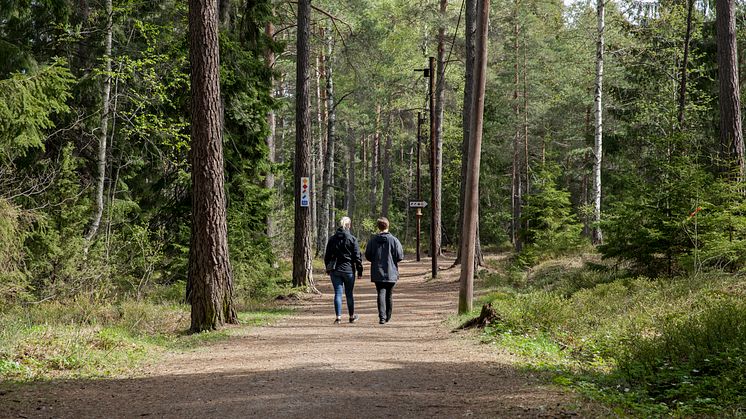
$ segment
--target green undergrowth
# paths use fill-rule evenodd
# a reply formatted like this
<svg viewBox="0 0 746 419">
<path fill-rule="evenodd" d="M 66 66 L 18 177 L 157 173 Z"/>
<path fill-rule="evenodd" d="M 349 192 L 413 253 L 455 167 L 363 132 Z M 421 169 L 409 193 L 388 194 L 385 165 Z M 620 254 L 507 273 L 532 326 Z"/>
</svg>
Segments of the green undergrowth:
<svg viewBox="0 0 746 419">
<path fill-rule="evenodd" d="M 640 417 L 659 416 L 723 416 L 746 417 L 746 280 L 742 275 L 716 272 L 673 278 L 650 278 L 633 275 L 618 267 L 608 266 L 593 257 L 579 257 L 545 262 L 528 272 L 511 269 L 509 261 L 494 262 L 490 273 L 482 274 L 481 279 L 490 292 L 483 297 L 481 303 L 491 303 L 499 318 L 484 330 L 482 340 L 496 344 L 523 358 L 527 369 L 547 372 L 556 383 L 570 386 L 593 398 L 614 406 L 618 414 Z"/>
<path fill-rule="evenodd" d="M 146 360 L 150 361 L 166 352 L 193 349 L 245 332 L 247 328 L 229 326 L 215 332 L 192 334 L 188 333 L 190 322 L 189 306 L 175 303 L 140 301 L 127 301 L 115 304 L 93 304 L 84 299 L 65 302 L 46 302 L 31 306 L 13 308 L 0 314 L 0 381 L 15 382 L 68 378 L 94 378 L 124 376 L 134 373 Z M 265 324 L 289 313 L 287 308 L 255 308 L 238 312 L 241 325 L 255 326 Z"/>
</svg>

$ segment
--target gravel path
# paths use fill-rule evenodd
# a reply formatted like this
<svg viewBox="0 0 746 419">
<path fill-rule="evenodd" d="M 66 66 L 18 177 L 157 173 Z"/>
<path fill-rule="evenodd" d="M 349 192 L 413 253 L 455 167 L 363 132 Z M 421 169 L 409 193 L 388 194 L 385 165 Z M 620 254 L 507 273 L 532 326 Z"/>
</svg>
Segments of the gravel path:
<svg viewBox="0 0 746 419">
<path fill-rule="evenodd" d="M 331 286 L 327 277 L 319 281 L 323 295 L 301 303 L 298 312 L 270 326 L 254 328 L 243 334 L 199 350 L 173 355 L 146 369 L 142 377 L 124 379 L 63 381 L 25 386 L 0 396 L 0 417 L 173 417 L 268 418 L 487 417 L 536 417 L 603 416 L 598 409 L 559 389 L 541 383 L 538 379 L 516 369 L 510 356 L 488 345 L 480 345 L 470 332 L 452 333 L 443 321 L 456 311 L 459 271 L 455 269 L 444 271 L 438 280 L 426 281 L 430 264 L 429 259 L 420 262 L 404 261 L 401 265 L 402 278 L 394 289 L 394 312 L 390 324 L 378 325 L 374 289 L 367 276 L 356 284 L 356 308 L 361 317 L 359 323 L 334 325 Z"/>
</svg>

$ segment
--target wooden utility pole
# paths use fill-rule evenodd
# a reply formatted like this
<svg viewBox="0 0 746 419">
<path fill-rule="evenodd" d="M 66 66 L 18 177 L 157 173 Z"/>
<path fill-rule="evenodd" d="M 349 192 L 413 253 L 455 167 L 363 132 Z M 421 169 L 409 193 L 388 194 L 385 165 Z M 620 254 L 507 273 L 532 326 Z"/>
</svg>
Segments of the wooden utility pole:
<svg viewBox="0 0 746 419">
<path fill-rule="evenodd" d="M 459 297 L 459 313 L 463 314 L 472 310 L 473 302 L 473 288 L 475 245 L 475 240 L 478 216 L 479 193 L 478 189 L 480 170 L 485 88 L 486 82 L 488 21 L 490 0 L 481 0 L 478 9 L 476 52 L 476 62 L 474 76 L 474 92 L 472 106 L 472 117 L 470 122 L 469 171 L 467 172 L 465 210 L 463 226 L 463 238 L 461 242 L 463 259 L 461 266 Z"/>
<path fill-rule="evenodd" d="M 418 112 L 417 138 L 416 173 L 416 178 L 417 200 L 422 201 L 421 176 L 421 154 L 422 132 L 422 125 L 424 122 L 424 117 L 422 113 Z M 416 226 L 417 230 L 416 235 L 416 259 L 419 263 L 421 259 L 421 227 L 422 209 L 418 207 L 416 211 Z"/>
<path fill-rule="evenodd" d="M 440 237 L 441 233 L 440 222 L 440 205 L 437 187 L 438 179 L 437 155 L 435 109 L 435 57 L 429 57 L 429 103 L 430 125 L 430 140 L 431 154 L 430 158 L 431 176 L 431 235 L 430 252 L 432 263 L 432 278 L 436 278 L 438 273 L 438 258 L 440 250 Z"/>
</svg>

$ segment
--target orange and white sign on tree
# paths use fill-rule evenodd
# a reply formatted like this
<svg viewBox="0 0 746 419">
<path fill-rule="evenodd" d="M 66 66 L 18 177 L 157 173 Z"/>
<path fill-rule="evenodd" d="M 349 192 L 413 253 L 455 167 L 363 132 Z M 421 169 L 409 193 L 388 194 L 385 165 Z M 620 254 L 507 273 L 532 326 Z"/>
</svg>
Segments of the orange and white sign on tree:
<svg viewBox="0 0 746 419">
<path fill-rule="evenodd" d="M 310 177 L 301 177 L 300 201 L 300 207 L 310 207 Z"/>
</svg>

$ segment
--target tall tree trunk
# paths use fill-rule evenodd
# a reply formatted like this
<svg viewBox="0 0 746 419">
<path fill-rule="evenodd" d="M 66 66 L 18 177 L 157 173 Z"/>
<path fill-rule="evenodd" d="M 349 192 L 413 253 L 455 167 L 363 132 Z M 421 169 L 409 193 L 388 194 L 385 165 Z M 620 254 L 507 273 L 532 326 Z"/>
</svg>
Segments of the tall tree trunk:
<svg viewBox="0 0 746 419">
<path fill-rule="evenodd" d="M 595 110 L 595 132 L 593 152 L 594 156 L 593 173 L 593 216 L 592 243 L 596 245 L 603 243 L 603 235 L 599 224 L 601 220 L 601 174 L 603 149 L 602 145 L 603 139 L 603 104 L 602 100 L 603 82 L 604 53 L 605 11 L 605 0 L 597 0 L 597 33 L 596 66 L 595 93 L 594 98 Z"/>
<path fill-rule="evenodd" d="M 220 24 L 226 28 L 230 26 L 231 21 L 230 17 L 231 8 L 231 4 L 230 0 L 219 0 L 219 14 Z"/>
<path fill-rule="evenodd" d="M 742 182 L 745 174 L 744 147 L 740 106 L 740 89 L 738 77 L 737 58 L 737 45 L 735 15 L 735 0 L 716 0 L 717 54 L 719 80 L 720 140 L 722 149 L 727 150 L 725 158 L 728 164 L 728 170 L 738 170 L 737 181 Z"/>
<path fill-rule="evenodd" d="M 336 117 L 334 100 L 333 69 L 331 63 L 331 59 L 333 52 L 332 40 L 328 39 L 328 54 L 326 58 L 326 89 L 327 129 L 326 153 L 324 157 L 324 167 L 322 199 L 322 204 L 320 217 L 319 236 L 328 237 L 332 230 L 334 225 L 332 197 L 334 178 L 334 169 Z M 319 249 L 324 248 L 320 246 Z"/>
<path fill-rule="evenodd" d="M 433 212 L 433 233 L 435 245 L 434 250 L 435 254 L 442 255 L 442 247 L 441 243 L 442 233 L 442 171 L 443 149 L 443 125 L 445 93 L 445 69 L 446 65 L 445 44 L 445 32 L 446 12 L 448 0 L 440 0 L 440 9 L 441 25 L 438 32 L 438 46 L 437 69 L 435 100 L 435 133 L 434 168 L 435 170 L 433 178 L 434 184 L 434 195 L 431 209 Z"/>
<path fill-rule="evenodd" d="M 524 178 L 524 182 L 525 192 L 524 197 L 527 197 L 530 193 L 530 164 L 529 141 L 529 130 L 528 109 L 529 105 L 528 94 L 528 84 L 527 79 L 528 75 L 527 54 L 527 49 L 526 35 L 524 30 L 523 37 L 523 79 L 523 124 L 524 154 L 523 158 Z M 528 221 L 526 227 L 528 229 Z"/>
<path fill-rule="evenodd" d="M 467 173 L 467 199 L 465 203 L 465 213 L 463 226 L 464 238 L 461 242 L 463 258 L 464 262 L 461 265 L 458 312 L 462 314 L 472 310 L 473 302 L 473 285 L 475 249 L 479 203 L 479 182 L 481 155 L 481 146 L 486 78 L 488 36 L 489 0 L 482 0 L 478 12 L 476 58 L 474 78 L 474 91 L 470 129 L 471 137 L 468 160 L 470 169 Z"/>
<path fill-rule="evenodd" d="M 213 330 L 225 323 L 237 323 L 237 317 L 233 304 L 233 280 L 228 248 L 221 119 L 222 115 L 220 87 L 217 2 L 208 0 L 189 0 L 190 60 L 191 64 L 192 138 L 191 154 L 192 168 L 192 228 L 187 291 L 187 297 L 191 304 L 191 331 Z"/>
<path fill-rule="evenodd" d="M 465 7 L 465 33 L 466 53 L 465 72 L 464 99 L 463 103 L 464 109 L 462 117 L 463 130 L 462 147 L 460 194 L 459 199 L 460 207 L 458 224 L 460 230 L 463 225 L 463 221 L 465 209 L 466 175 L 467 177 L 470 135 L 471 108 L 473 99 L 473 80 L 475 60 L 475 39 L 477 11 L 477 0 L 466 0 Z M 479 238 L 479 234 L 476 234 L 475 243 L 476 254 L 475 263 L 483 265 L 483 256 L 481 252 L 481 246 Z M 453 266 L 461 264 L 461 241 L 463 237 L 463 231 L 459 231 L 458 238 L 457 256 Z"/>
<path fill-rule="evenodd" d="M 382 214 L 385 218 L 389 216 L 389 209 L 391 198 L 392 189 L 391 180 L 392 163 L 391 161 L 392 137 L 390 133 L 386 133 L 386 141 L 384 153 L 383 172 L 383 185 L 382 208 Z"/>
<path fill-rule="evenodd" d="M 348 149 L 348 161 L 349 159 L 348 173 L 346 197 L 346 203 L 345 208 L 349 217 L 355 220 L 355 193 L 356 171 L 355 165 L 356 161 L 356 142 L 357 140 L 353 132 L 349 134 Z"/>
<path fill-rule="evenodd" d="M 683 129 L 685 117 L 685 110 L 687 86 L 688 70 L 689 53 L 692 28 L 692 17 L 694 6 L 694 0 L 687 0 L 687 13 L 686 28 L 684 44 L 683 59 L 681 69 L 681 77 L 679 93 L 678 115 L 679 129 Z"/>
<path fill-rule="evenodd" d="M 371 215 L 374 219 L 378 217 L 377 206 L 377 199 L 378 177 L 379 170 L 380 138 L 380 128 L 381 108 L 380 104 L 377 104 L 376 109 L 376 114 L 375 131 L 372 138 L 371 151 L 370 186 L 370 203 Z"/>
<path fill-rule="evenodd" d="M 313 193 L 314 203 L 311 208 L 312 218 L 312 225 L 315 230 L 316 236 L 316 253 L 317 257 L 321 253 L 325 247 L 326 236 L 324 230 L 321 226 L 323 199 L 323 182 L 327 132 L 325 125 L 327 119 L 326 100 L 326 89 L 322 87 L 322 82 L 326 77 L 326 73 L 325 69 L 326 61 L 323 48 L 321 48 L 316 58 L 316 117 L 318 136 L 314 158 L 312 163 L 313 179 Z M 320 36 L 324 37 L 324 31 L 322 27 L 320 30 Z"/>
<path fill-rule="evenodd" d="M 87 252 L 88 244 L 96 234 L 99 228 L 104 208 L 104 190 L 106 174 L 106 162 L 107 146 L 108 128 L 110 108 L 111 80 L 112 61 L 111 57 L 112 51 L 113 17 L 113 13 L 112 0 L 106 0 L 107 25 L 105 38 L 104 67 L 105 70 L 102 91 L 102 111 L 100 123 L 100 130 L 98 137 L 97 172 L 96 185 L 96 193 L 95 198 L 96 204 L 96 208 L 92 222 L 85 238 L 86 242 L 85 249 Z"/>
<path fill-rule="evenodd" d="M 276 118 L 274 108 L 267 113 L 267 120 L 269 129 L 269 133 L 266 139 L 266 143 L 268 148 L 268 159 L 271 166 L 266 174 L 264 185 L 271 192 L 273 199 L 277 195 L 275 190 L 275 181 L 274 166 L 276 162 L 276 146 L 275 142 L 276 130 Z M 267 235 L 270 240 L 275 236 L 275 223 L 272 210 L 266 217 L 266 231 Z M 267 65 L 272 70 L 275 65 L 275 56 L 274 52 L 271 48 L 267 48 L 265 52 L 265 57 Z M 274 39 L 274 25 L 268 22 L 265 27 L 265 34 L 270 39 Z M 271 78 L 270 90 L 272 91 L 274 84 Z"/>
<path fill-rule="evenodd" d="M 519 93 L 519 45 L 518 0 L 516 0 L 514 7 L 513 43 L 514 63 L 514 82 L 513 101 L 515 120 L 515 129 L 513 145 L 512 180 L 512 239 L 516 252 L 522 251 L 521 226 L 522 187 L 521 182 L 522 178 L 521 163 L 521 149 L 520 145 L 521 133 Z"/>
<path fill-rule="evenodd" d="M 298 0 L 298 6 L 296 84 L 296 136 L 294 181 L 295 189 L 295 209 L 293 267 L 293 286 L 306 288 L 316 292 L 312 272 L 312 248 L 310 208 L 300 206 L 301 177 L 311 177 L 311 154 L 312 143 L 310 126 L 309 93 L 309 77 L 308 72 L 310 49 L 310 30 L 311 0 Z"/>
</svg>

